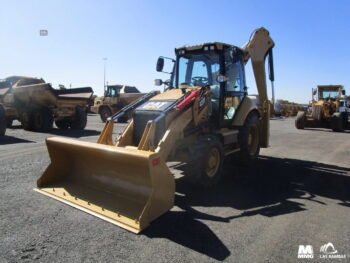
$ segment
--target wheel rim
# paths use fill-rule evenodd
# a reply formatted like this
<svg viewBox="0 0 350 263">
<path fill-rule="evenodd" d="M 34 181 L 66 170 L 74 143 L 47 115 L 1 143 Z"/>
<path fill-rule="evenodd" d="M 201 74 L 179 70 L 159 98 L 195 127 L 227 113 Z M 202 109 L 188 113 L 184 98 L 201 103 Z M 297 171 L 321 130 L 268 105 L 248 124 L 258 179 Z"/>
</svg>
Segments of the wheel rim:
<svg viewBox="0 0 350 263">
<path fill-rule="evenodd" d="M 207 175 L 209 178 L 213 178 L 217 172 L 219 168 L 220 164 L 220 153 L 218 149 L 216 148 L 212 148 L 209 153 L 209 156 L 207 164 L 205 171 Z"/>
<path fill-rule="evenodd" d="M 249 132 L 248 141 L 248 147 L 250 155 L 255 155 L 258 148 L 259 142 L 259 133 L 257 125 L 252 125 L 250 128 Z"/>
</svg>

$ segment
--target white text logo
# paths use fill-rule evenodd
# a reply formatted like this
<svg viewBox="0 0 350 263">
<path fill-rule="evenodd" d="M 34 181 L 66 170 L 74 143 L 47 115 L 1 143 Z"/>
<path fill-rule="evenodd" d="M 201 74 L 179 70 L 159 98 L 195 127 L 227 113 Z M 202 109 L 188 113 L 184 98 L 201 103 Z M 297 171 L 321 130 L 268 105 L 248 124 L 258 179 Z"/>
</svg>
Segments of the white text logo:
<svg viewBox="0 0 350 263">
<path fill-rule="evenodd" d="M 313 247 L 310 245 L 305 245 L 307 246 L 301 245 L 299 245 L 298 256 L 298 258 L 306 258 L 310 259 L 314 258 Z"/>
</svg>

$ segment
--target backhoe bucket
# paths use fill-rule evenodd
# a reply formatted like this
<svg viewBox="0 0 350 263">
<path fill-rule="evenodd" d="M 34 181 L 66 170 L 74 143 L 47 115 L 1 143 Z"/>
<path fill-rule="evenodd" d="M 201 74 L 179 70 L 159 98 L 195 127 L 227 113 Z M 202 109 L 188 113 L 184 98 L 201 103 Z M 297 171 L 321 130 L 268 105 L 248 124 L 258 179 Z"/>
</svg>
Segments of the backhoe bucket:
<svg viewBox="0 0 350 263">
<path fill-rule="evenodd" d="M 172 208 L 174 203 L 175 187 L 175 181 L 166 164 L 157 153 L 152 152 L 140 151 L 135 147 L 118 147 L 57 137 L 46 139 L 51 162 L 42 176 L 38 179 L 36 191 L 103 219 L 133 232 L 138 233 L 148 226 L 150 222 Z"/>
</svg>

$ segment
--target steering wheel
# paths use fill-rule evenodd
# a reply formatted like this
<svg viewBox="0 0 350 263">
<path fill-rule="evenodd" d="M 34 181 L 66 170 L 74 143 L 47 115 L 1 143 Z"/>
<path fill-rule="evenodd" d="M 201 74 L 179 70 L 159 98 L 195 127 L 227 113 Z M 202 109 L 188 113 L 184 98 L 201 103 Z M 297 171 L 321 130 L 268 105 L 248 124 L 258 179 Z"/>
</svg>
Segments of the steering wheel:
<svg viewBox="0 0 350 263">
<path fill-rule="evenodd" d="M 195 76 L 197 77 L 192 77 L 193 83 L 194 85 L 199 86 L 204 86 L 208 85 L 208 79 L 209 78 L 205 77 Z"/>
</svg>

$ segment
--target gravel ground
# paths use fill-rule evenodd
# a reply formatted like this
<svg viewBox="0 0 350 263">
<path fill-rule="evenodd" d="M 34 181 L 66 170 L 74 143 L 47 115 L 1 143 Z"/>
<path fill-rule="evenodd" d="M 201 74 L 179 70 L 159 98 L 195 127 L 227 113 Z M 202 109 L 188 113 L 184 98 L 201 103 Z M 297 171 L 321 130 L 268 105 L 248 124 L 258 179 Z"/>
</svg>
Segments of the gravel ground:
<svg viewBox="0 0 350 263">
<path fill-rule="evenodd" d="M 261 156 L 254 166 L 241 166 L 234 161 L 226 162 L 222 183 L 215 189 L 203 191 L 195 190 L 181 179 L 176 179 L 176 190 L 175 207 L 163 216 L 153 222 L 151 226 L 140 234 L 136 235 L 81 211 L 34 192 L 35 182 L 50 162 L 43 139 L 55 135 L 62 135 L 86 141 L 96 141 L 103 125 L 97 116 L 91 115 L 88 121 L 88 127 L 84 132 L 52 130 L 52 134 L 25 132 L 17 126 L 7 131 L 7 136 L 0 139 L 0 262 L 150 262 L 212 262 L 216 261 L 239 262 L 331 262 L 331 260 L 320 259 L 320 246 L 332 241 L 339 254 L 344 254 L 348 257 L 339 262 L 350 262 L 350 132 L 334 133 L 326 129 L 295 130 L 293 119 L 277 119 L 271 121 L 271 148 L 261 150 Z M 312 245 L 314 250 L 314 260 L 297 259 L 299 245 Z"/>
</svg>

